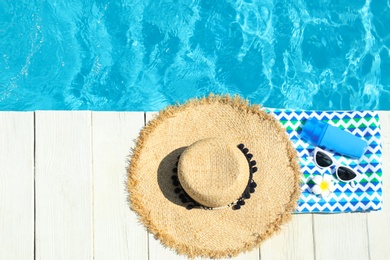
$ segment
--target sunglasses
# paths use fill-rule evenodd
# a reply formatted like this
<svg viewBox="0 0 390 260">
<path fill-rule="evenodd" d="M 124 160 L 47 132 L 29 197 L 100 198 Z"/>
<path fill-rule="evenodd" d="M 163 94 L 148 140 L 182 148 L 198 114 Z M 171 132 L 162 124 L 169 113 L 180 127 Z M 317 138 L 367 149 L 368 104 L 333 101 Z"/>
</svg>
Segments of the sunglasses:
<svg viewBox="0 0 390 260">
<path fill-rule="evenodd" d="M 336 168 L 335 172 L 338 180 L 342 182 L 349 183 L 350 183 L 353 188 L 355 186 L 355 182 L 357 178 L 359 175 L 356 171 L 349 167 L 344 165 L 339 164 L 337 161 L 333 160 L 332 156 L 333 155 L 328 152 L 318 147 L 316 147 L 314 151 L 314 162 L 317 167 L 322 168 L 327 168 L 333 166 L 337 167 Z"/>
</svg>

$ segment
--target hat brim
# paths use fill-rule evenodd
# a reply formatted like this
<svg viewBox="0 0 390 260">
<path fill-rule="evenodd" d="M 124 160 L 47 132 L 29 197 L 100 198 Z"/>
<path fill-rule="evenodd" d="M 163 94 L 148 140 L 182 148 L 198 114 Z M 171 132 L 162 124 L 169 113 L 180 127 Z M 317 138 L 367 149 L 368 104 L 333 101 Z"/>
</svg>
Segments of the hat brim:
<svg viewBox="0 0 390 260">
<path fill-rule="evenodd" d="M 190 257 L 202 256 L 211 258 L 230 257 L 257 247 L 266 239 L 280 229 L 281 225 L 290 220 L 300 194 L 300 171 L 297 161 L 297 154 L 284 130 L 277 121 L 258 106 L 251 106 L 239 97 L 219 96 L 210 96 L 206 98 L 192 100 L 183 105 L 169 107 L 162 111 L 143 128 L 132 153 L 129 169 L 129 177 L 127 183 L 131 208 L 138 214 L 140 220 L 154 236 L 167 246 Z M 223 138 L 234 144 L 243 143 L 251 151 L 259 169 L 252 177 L 257 184 L 256 191 L 240 210 L 229 208 L 218 210 L 186 209 L 186 204 L 181 202 L 174 190 L 171 177 L 178 155 L 188 146 L 198 140 L 211 137 Z"/>
</svg>

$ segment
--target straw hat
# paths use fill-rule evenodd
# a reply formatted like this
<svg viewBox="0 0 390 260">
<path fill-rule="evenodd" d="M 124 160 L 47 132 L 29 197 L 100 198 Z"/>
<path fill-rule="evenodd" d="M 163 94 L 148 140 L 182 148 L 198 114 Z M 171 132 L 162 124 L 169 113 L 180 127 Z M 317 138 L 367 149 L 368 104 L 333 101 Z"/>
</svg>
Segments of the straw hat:
<svg viewBox="0 0 390 260">
<path fill-rule="evenodd" d="M 230 257 L 257 247 L 285 223 L 290 220 L 300 194 L 300 171 L 297 162 L 297 155 L 286 133 L 277 120 L 257 106 L 250 105 L 239 97 L 219 96 L 210 95 L 209 97 L 191 100 L 182 105 L 170 106 L 159 113 L 141 132 L 131 158 L 127 185 L 131 207 L 139 216 L 140 220 L 154 236 L 167 246 L 190 257 L 202 256 L 211 258 Z"/>
</svg>

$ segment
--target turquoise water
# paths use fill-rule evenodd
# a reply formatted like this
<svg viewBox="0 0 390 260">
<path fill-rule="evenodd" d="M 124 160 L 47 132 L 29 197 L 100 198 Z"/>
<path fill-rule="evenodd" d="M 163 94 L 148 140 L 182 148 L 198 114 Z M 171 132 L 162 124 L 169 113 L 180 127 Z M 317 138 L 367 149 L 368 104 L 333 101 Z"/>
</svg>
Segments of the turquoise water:
<svg viewBox="0 0 390 260">
<path fill-rule="evenodd" d="M 155 0 L 90 1 L 71 0 L 63 1 L 9 0 L 0 2 L 0 110 L 103 110 L 140 111 L 158 110 L 167 105 L 208 94 L 209 92 L 237 94 L 268 107 L 323 110 L 332 109 L 390 109 L 390 0 L 313 1 L 291 0 L 287 1 L 269 0 L 253 1 Z"/>
</svg>

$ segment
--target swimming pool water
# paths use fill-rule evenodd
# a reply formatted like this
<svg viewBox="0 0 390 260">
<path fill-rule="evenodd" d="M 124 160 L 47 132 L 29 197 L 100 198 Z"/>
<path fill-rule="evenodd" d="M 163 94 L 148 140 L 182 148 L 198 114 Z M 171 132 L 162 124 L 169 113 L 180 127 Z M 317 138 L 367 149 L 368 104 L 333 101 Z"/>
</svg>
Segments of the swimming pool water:
<svg viewBox="0 0 390 260">
<path fill-rule="evenodd" d="M 351 1 L 323 0 L 225 0 L 221 1 L 201 0 L 162 0 L 82 1 L 28 0 L 12 1 L 0 1 L 0 110 L 100 110 L 145 111 L 159 110 L 166 105 L 205 95 L 209 92 L 239 94 L 253 102 L 269 107 L 304 109 L 390 109 L 390 0 L 355 0 Z"/>
</svg>

